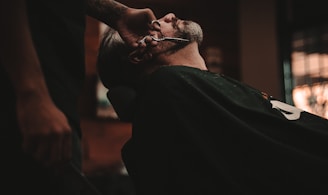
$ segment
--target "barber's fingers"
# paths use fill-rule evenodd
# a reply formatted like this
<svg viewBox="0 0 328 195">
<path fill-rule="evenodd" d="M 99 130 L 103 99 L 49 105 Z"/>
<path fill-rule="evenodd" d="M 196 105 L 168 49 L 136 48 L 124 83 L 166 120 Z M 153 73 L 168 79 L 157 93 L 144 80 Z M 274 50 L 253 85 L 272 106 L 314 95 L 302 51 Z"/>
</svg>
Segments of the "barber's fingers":
<svg viewBox="0 0 328 195">
<path fill-rule="evenodd" d="M 135 63 L 133 64 L 138 64 L 142 62 L 147 61 L 152 58 L 152 53 L 149 51 L 148 47 L 144 47 L 146 48 L 139 48 L 133 51 L 129 54 L 129 58 L 130 62 Z"/>
<path fill-rule="evenodd" d="M 138 11 L 144 12 L 142 13 L 147 17 L 145 17 L 147 21 L 148 25 L 148 30 L 151 30 L 160 31 L 160 26 L 158 21 L 157 18 L 153 12 L 150 8 L 146 8 L 142 9 L 138 9 Z"/>
<path fill-rule="evenodd" d="M 138 47 L 141 48 L 150 47 L 148 46 L 153 47 L 158 45 L 158 41 L 153 40 L 151 36 L 149 35 L 144 37 L 138 41 Z"/>
<path fill-rule="evenodd" d="M 150 29 L 157 31 L 160 31 L 161 30 L 161 26 L 159 20 L 152 20 L 150 24 Z"/>
</svg>

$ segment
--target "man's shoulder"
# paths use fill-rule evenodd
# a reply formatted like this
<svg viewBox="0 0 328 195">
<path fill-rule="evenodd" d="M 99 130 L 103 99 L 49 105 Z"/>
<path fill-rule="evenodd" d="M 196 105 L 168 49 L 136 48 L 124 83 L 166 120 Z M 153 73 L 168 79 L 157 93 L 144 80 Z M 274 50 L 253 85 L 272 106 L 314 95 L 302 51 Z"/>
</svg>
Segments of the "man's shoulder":
<svg viewBox="0 0 328 195">
<path fill-rule="evenodd" d="M 195 81 L 195 78 L 204 78 L 200 75 L 202 75 L 202 70 L 195 68 L 187 66 L 179 65 L 175 65 L 173 66 L 163 66 L 158 69 L 151 74 L 149 78 L 150 79 L 154 82 L 158 82 L 158 84 L 172 84 L 172 83 L 176 84 L 181 83 L 179 84 L 185 83 L 181 81 L 187 80 L 190 81 Z"/>
<path fill-rule="evenodd" d="M 157 75 L 155 76 L 164 75 L 176 75 L 192 73 L 196 71 L 200 71 L 199 69 L 187 66 L 181 65 L 165 65 L 167 66 L 163 66 L 159 67 L 156 71 L 154 71 L 152 75 Z"/>
</svg>

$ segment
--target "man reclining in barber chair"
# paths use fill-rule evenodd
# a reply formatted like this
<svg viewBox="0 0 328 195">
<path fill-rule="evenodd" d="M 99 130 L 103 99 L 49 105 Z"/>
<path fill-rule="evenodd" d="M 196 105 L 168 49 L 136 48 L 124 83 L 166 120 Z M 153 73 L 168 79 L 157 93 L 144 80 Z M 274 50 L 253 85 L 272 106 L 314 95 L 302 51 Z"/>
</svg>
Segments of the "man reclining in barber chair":
<svg viewBox="0 0 328 195">
<path fill-rule="evenodd" d="M 98 59 L 99 76 L 108 90 L 108 97 L 121 120 L 132 123 L 132 136 L 122 149 L 123 160 L 135 185 L 137 195 L 217 195 L 221 194 L 276 195 L 288 194 L 293 195 L 306 194 L 311 195 L 328 194 L 328 121 L 324 119 L 274 99 L 268 95 L 247 85 L 226 76 L 209 72 L 199 50 L 203 37 L 202 29 L 196 22 L 178 19 L 174 14 L 168 14 L 157 21 L 161 27 L 161 31 L 144 37 L 139 44 L 146 44 L 152 40 L 159 40 L 156 47 L 143 47 L 133 52 L 123 42 L 118 33 L 111 29 L 105 33 L 100 47 Z"/>
</svg>

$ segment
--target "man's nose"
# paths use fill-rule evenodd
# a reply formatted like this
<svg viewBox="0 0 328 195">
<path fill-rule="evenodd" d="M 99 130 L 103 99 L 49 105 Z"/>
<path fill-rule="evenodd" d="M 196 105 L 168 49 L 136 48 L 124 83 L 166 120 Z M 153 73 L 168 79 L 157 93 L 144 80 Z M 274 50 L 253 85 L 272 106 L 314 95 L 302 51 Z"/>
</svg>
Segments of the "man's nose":
<svg viewBox="0 0 328 195">
<path fill-rule="evenodd" d="M 169 23 L 170 21 L 171 23 L 173 19 L 176 18 L 175 14 L 171 13 L 166 14 L 163 18 L 163 21 Z"/>
</svg>

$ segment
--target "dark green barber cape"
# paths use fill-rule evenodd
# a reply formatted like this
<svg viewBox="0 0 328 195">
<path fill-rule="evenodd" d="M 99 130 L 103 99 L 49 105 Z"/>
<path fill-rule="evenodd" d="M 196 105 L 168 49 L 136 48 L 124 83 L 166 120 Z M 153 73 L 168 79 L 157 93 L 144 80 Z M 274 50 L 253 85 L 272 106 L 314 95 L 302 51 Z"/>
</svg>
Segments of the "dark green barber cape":
<svg viewBox="0 0 328 195">
<path fill-rule="evenodd" d="M 311 195 L 328 194 L 328 120 L 301 110 L 277 100 L 272 99 L 264 93 L 228 77 L 189 67 L 181 66 L 167 66 L 159 69 L 147 77 L 139 87 L 132 121 L 133 125 L 133 131 L 131 139 L 126 143 L 122 151 L 123 158 L 129 173 L 135 184 L 137 195 L 221 195 L 239 194 L 260 195 L 281 195 L 285 194 L 294 195 L 306 194 Z"/>
</svg>

